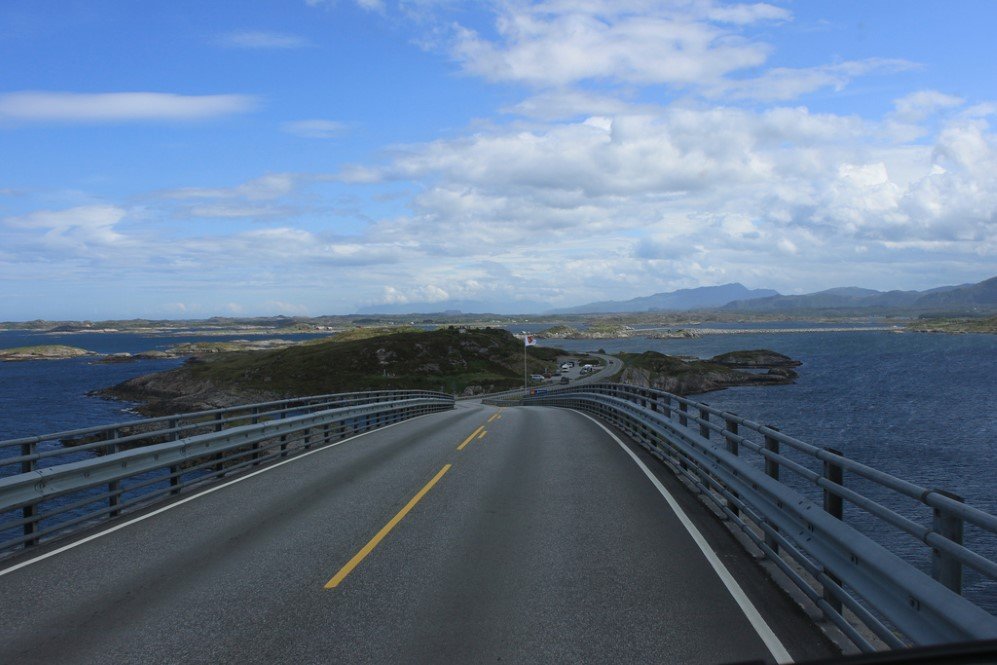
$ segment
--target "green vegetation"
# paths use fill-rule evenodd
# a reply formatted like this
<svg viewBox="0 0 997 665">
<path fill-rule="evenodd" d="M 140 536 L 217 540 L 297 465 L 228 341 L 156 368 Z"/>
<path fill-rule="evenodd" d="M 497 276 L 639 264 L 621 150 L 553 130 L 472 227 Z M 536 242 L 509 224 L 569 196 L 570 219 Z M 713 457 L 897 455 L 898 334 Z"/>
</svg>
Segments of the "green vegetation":
<svg viewBox="0 0 997 665">
<path fill-rule="evenodd" d="M 515 387 L 522 379 L 522 343 L 508 332 L 496 329 L 464 330 L 454 328 L 427 332 L 419 330 L 340 341 L 337 337 L 330 341 L 269 352 L 227 354 L 183 368 L 195 381 L 208 380 L 215 385 L 295 395 L 370 389 L 420 388 L 460 393 L 470 386 L 498 389 Z M 537 371 L 556 358 L 557 350 L 529 347 L 530 371 Z"/>
</svg>

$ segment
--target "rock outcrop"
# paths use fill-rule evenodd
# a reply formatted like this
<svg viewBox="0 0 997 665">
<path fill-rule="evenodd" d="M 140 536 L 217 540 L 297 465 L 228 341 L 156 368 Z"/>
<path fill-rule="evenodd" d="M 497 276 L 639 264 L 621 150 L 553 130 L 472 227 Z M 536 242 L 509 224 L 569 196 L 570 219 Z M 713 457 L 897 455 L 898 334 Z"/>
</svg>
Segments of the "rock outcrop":
<svg viewBox="0 0 997 665">
<path fill-rule="evenodd" d="M 681 395 L 698 394 L 735 386 L 750 385 L 778 385 L 792 383 L 798 376 L 790 367 L 797 366 L 802 363 L 781 354 L 765 350 L 731 352 L 706 360 L 679 358 L 651 351 L 638 354 L 619 354 L 625 365 L 619 380 L 623 383 L 654 388 Z"/>
</svg>

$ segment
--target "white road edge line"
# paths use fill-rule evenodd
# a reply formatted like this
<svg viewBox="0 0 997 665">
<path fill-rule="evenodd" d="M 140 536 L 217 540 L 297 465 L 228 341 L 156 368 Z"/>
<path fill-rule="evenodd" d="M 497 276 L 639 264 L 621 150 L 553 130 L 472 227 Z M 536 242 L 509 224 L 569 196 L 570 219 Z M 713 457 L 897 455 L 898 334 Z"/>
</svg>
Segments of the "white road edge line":
<svg viewBox="0 0 997 665">
<path fill-rule="evenodd" d="M 790 664 L 795 663 L 788 651 L 772 630 L 700 532 L 671 494 L 628 446 L 602 423 L 586 413 L 575 411 L 592 421 L 606 432 L 629 455 L 664 498 L 699 548 L 778 664 Z"/>
<path fill-rule="evenodd" d="M 194 500 L 289 463 L 298 461 L 318 452 L 322 452 L 369 434 L 386 430 L 395 426 L 413 421 L 433 414 L 425 414 L 396 423 L 358 434 L 348 438 L 301 454 L 278 463 L 269 465 L 262 469 L 233 479 L 222 484 L 209 487 L 195 494 L 145 514 L 68 544 L 46 553 L 4 569 L 0 570 L 0 577 L 112 533 Z"/>
</svg>

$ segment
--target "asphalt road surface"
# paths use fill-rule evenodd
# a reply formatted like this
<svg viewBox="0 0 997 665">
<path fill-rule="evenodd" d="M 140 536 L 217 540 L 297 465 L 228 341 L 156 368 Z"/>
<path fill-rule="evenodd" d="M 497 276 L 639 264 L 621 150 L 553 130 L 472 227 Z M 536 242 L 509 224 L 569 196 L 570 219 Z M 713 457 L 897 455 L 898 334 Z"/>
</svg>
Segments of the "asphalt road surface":
<svg viewBox="0 0 997 665">
<path fill-rule="evenodd" d="M 631 454 L 594 421 L 573 411 L 524 407 L 502 409 L 462 402 L 454 411 L 430 415 L 344 441 L 172 504 L 169 509 L 112 523 L 118 529 L 105 535 L 84 534 L 67 550 L 64 541 L 0 564 L 0 663 L 251 662 L 325 663 L 338 662 L 613 662 L 711 663 L 829 656 L 828 645 L 805 617 L 772 585 L 713 517 L 641 450 Z M 643 461 L 701 532 L 717 562 L 739 582 L 740 593 L 726 584 L 638 460 Z"/>
</svg>

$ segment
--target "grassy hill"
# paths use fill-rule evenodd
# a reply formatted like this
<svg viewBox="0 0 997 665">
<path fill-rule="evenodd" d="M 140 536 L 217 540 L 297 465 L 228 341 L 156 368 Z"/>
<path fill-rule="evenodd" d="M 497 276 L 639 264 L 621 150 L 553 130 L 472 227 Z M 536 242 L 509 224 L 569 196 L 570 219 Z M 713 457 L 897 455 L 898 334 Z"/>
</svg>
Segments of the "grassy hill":
<svg viewBox="0 0 997 665">
<path fill-rule="evenodd" d="M 187 410 L 236 403 L 240 401 L 354 391 L 392 389 L 425 389 L 456 393 L 502 390 L 523 385 L 523 344 L 506 330 L 448 328 L 429 332 L 413 331 L 345 341 L 333 340 L 270 351 L 220 353 L 194 358 L 178 369 L 136 378 L 103 392 L 107 396 L 146 402 L 150 413 Z M 554 366 L 559 349 L 528 347 L 527 370 L 532 373 Z"/>
</svg>

